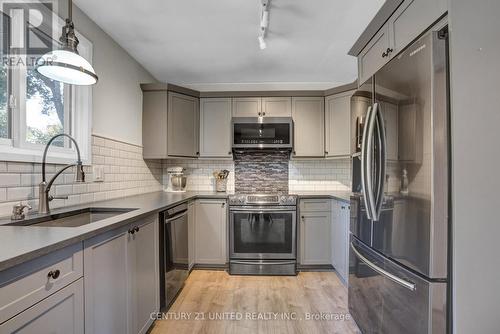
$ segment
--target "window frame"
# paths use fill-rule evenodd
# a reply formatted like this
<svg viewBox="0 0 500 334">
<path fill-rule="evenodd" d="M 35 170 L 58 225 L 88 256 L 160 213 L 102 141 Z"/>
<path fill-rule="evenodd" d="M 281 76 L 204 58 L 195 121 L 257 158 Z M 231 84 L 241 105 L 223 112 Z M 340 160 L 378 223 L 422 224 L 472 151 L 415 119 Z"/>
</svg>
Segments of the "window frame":
<svg viewBox="0 0 500 334">
<path fill-rule="evenodd" d="M 26 120 L 26 106 L 27 66 L 19 66 L 8 71 L 8 111 L 10 128 L 9 132 L 10 138 L 0 138 L 0 149 L 1 161 L 41 162 L 45 145 L 32 143 L 26 140 L 27 127 Z M 92 86 L 78 86 L 65 84 L 64 91 L 64 106 L 65 110 L 64 129 L 70 129 L 69 133 L 78 142 L 82 162 L 87 165 L 91 165 L 92 96 Z M 75 147 L 65 138 L 65 148 L 52 146 L 47 155 L 47 163 L 71 163 L 75 161 L 76 157 Z M 80 42 L 78 48 L 79 54 L 92 64 L 93 46 L 92 42 L 79 32 L 75 30 Z M 53 17 L 51 36 L 58 36 L 65 23 L 55 12 L 51 12 Z M 10 100 L 14 97 L 14 103 Z"/>
</svg>

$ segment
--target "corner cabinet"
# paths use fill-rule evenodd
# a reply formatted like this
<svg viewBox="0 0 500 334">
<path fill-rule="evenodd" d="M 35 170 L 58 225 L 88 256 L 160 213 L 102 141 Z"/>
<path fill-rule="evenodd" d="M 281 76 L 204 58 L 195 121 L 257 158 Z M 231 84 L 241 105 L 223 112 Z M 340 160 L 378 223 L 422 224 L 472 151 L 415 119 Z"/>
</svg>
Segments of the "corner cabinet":
<svg viewBox="0 0 500 334">
<path fill-rule="evenodd" d="M 199 98 L 166 90 L 154 88 L 150 90 L 143 88 L 143 157 L 146 159 L 163 159 L 171 157 L 197 157 L 198 153 L 199 119 Z"/>
<path fill-rule="evenodd" d="M 223 158 L 232 159 L 231 132 L 231 114 L 232 116 L 231 98 L 200 98 L 200 141 L 199 145 L 200 149 L 199 154 L 200 158 Z"/>
<path fill-rule="evenodd" d="M 384 65 L 401 51 L 424 31 L 446 13 L 448 5 L 446 0 L 406 0 L 400 5 L 388 20 L 371 39 L 358 56 L 359 85 L 363 83 L 380 69 Z"/>
<path fill-rule="evenodd" d="M 155 215 L 84 241 L 85 327 L 86 334 L 108 333 L 129 334 L 146 333 L 152 322 L 150 314 L 159 310 L 159 254 L 158 219 Z"/>
<path fill-rule="evenodd" d="M 226 200 L 218 200 L 200 199 L 196 201 L 195 226 L 195 263 L 203 265 L 212 265 L 221 266 L 227 264 L 227 209 Z"/>
<path fill-rule="evenodd" d="M 293 157 L 296 158 L 304 157 L 315 158 L 322 158 L 325 154 L 324 143 L 325 145 L 324 132 L 325 127 L 324 122 L 325 118 L 324 109 L 324 97 L 292 97 L 292 115 L 294 122 L 294 146 Z"/>
<path fill-rule="evenodd" d="M 349 91 L 347 92 L 326 97 L 325 100 L 326 107 L 325 114 L 325 157 L 343 157 L 350 156 L 351 152 L 351 136 L 350 132 L 351 124 L 351 98 L 354 91 Z"/>
</svg>

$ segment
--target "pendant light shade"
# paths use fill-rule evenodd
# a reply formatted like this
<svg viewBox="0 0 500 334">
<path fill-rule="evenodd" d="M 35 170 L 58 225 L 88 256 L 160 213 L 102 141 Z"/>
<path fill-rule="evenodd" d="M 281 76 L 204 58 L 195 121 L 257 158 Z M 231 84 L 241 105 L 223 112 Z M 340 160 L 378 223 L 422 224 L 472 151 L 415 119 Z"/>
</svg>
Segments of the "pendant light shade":
<svg viewBox="0 0 500 334">
<path fill-rule="evenodd" d="M 91 85 L 96 83 L 98 79 L 94 69 L 88 61 L 81 56 L 73 52 L 65 50 L 55 50 L 44 55 L 38 60 L 37 71 L 43 75 L 53 80 L 59 81 L 64 83 L 76 85 Z"/>
<path fill-rule="evenodd" d="M 92 65 L 84 58 L 78 54 L 77 46 L 79 42 L 74 32 L 74 25 L 72 21 L 72 1 L 70 0 L 68 6 L 69 16 L 66 20 L 66 24 L 62 29 L 62 33 L 60 40 L 62 45 L 61 49 L 48 52 L 38 59 L 36 68 L 39 73 L 53 80 L 69 84 L 78 85 L 90 85 L 94 84 L 98 81 L 98 77 Z"/>
</svg>

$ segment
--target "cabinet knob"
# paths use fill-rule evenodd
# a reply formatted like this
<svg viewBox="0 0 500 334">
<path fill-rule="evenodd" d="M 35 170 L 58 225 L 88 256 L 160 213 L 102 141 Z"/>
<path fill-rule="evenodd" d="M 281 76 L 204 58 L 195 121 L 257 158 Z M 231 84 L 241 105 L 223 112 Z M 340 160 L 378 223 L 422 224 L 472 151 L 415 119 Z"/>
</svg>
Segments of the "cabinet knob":
<svg viewBox="0 0 500 334">
<path fill-rule="evenodd" d="M 303 221 L 305 218 L 305 216 L 302 215 L 301 218 Z"/>
<path fill-rule="evenodd" d="M 132 228 L 128 230 L 128 233 L 133 235 L 135 233 L 135 229 L 133 228 Z"/>
<path fill-rule="evenodd" d="M 228 155 L 232 155 L 232 152 L 230 151 L 229 150 Z"/>
<path fill-rule="evenodd" d="M 135 226 L 133 230 L 136 232 L 139 232 L 140 228 L 137 226 Z"/>
<path fill-rule="evenodd" d="M 260 112 L 258 112 L 258 116 L 262 116 L 262 113 Z"/>
<path fill-rule="evenodd" d="M 392 54 L 393 50 L 392 48 L 387 48 L 387 50 L 386 51 L 382 53 L 382 58 L 388 57 L 390 54 L 391 52 Z"/>
<path fill-rule="evenodd" d="M 328 151 L 324 151 L 325 154 L 328 154 Z"/>
<path fill-rule="evenodd" d="M 264 116 L 267 114 L 264 112 L 261 114 Z"/>
<path fill-rule="evenodd" d="M 55 280 L 56 279 L 60 276 L 60 270 L 56 269 L 57 270 L 52 270 L 47 274 L 48 278 L 51 278 Z"/>
</svg>

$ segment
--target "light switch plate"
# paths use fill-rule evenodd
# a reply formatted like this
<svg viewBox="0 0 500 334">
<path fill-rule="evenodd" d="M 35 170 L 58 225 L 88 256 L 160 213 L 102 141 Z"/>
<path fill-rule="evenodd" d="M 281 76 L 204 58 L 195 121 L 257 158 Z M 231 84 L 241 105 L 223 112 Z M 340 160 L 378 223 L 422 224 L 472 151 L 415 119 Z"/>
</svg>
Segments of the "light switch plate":
<svg viewBox="0 0 500 334">
<path fill-rule="evenodd" d="M 104 170 L 103 166 L 95 166 L 94 164 L 93 169 L 93 176 L 94 182 L 104 182 Z"/>
</svg>

